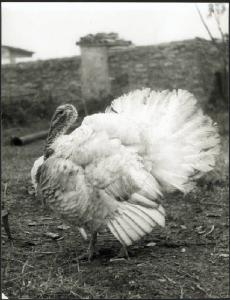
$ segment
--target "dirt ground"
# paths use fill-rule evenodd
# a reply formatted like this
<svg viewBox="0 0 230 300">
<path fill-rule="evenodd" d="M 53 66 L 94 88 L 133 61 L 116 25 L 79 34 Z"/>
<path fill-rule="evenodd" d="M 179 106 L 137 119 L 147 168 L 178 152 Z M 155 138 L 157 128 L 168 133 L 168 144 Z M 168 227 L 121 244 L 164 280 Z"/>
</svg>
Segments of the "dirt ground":
<svg viewBox="0 0 230 300">
<path fill-rule="evenodd" d="M 15 128 L 11 130 L 3 130 L 2 163 L 2 199 L 5 205 L 10 211 L 9 220 L 14 242 L 9 242 L 2 227 L 2 290 L 9 298 L 58 299 L 88 299 L 99 298 L 120 299 L 203 298 L 229 298 L 229 211 L 228 188 L 228 136 L 222 136 L 222 152 L 216 169 L 199 182 L 196 190 L 184 197 L 180 192 L 165 196 L 164 204 L 167 214 L 165 229 L 158 228 L 144 238 L 138 243 L 130 247 L 130 260 L 122 260 L 110 261 L 117 253 L 119 249 L 119 243 L 109 234 L 104 234 L 99 236 L 98 246 L 99 254 L 93 262 L 77 261 L 76 256 L 84 252 L 87 246 L 82 240 L 79 234 L 71 228 L 58 229 L 63 222 L 44 209 L 31 192 L 30 171 L 35 159 L 42 154 L 44 141 L 38 141 L 25 146 L 19 147 L 9 145 L 9 137 L 14 133 L 29 133 L 46 128 L 47 124 L 43 123 L 29 128 Z M 58 234 L 59 238 L 55 239 L 45 234 L 49 232 Z"/>
</svg>

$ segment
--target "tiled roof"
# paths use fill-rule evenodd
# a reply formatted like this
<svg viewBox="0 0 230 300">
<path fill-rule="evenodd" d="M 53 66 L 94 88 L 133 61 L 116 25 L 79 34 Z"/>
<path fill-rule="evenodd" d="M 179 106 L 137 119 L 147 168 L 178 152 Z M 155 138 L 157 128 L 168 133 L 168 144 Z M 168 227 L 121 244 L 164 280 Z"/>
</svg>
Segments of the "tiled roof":
<svg viewBox="0 0 230 300">
<path fill-rule="evenodd" d="M 30 55 L 32 56 L 34 52 L 23 49 L 10 46 L 4 45 L 2 45 L 2 49 L 4 49 L 4 48 L 9 50 L 13 52 L 16 52 L 21 54 Z"/>
</svg>

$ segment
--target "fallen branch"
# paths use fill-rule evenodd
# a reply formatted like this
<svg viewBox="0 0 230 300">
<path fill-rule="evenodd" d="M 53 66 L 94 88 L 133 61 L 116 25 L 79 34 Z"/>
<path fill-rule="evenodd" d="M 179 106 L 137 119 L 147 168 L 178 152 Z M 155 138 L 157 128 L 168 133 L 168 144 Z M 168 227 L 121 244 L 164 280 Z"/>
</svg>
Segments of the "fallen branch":
<svg viewBox="0 0 230 300">
<path fill-rule="evenodd" d="M 33 254 L 37 254 L 46 255 L 53 254 L 62 253 L 60 252 L 56 252 L 58 251 L 54 252 L 48 252 L 50 251 L 45 252 L 41 252 L 35 251 L 37 252 L 33 252 Z"/>
<path fill-rule="evenodd" d="M 26 266 L 33 268 L 34 268 L 34 267 L 28 264 L 28 258 L 24 264 L 23 263 L 21 274 L 23 274 L 25 270 Z"/>
<path fill-rule="evenodd" d="M 12 278 L 6 281 L 6 283 L 20 279 L 26 275 L 33 273 L 35 271 L 31 271 L 24 273 L 19 276 Z"/>
<path fill-rule="evenodd" d="M 194 285 L 201 291 L 205 293 L 205 295 L 207 295 L 208 297 L 208 295 L 207 291 L 198 284 Z"/>
<path fill-rule="evenodd" d="M 196 282 L 201 280 L 200 279 L 198 276 L 194 275 L 192 275 L 180 269 L 181 270 L 175 269 L 177 268 L 170 267 L 170 269 L 177 272 L 178 274 L 187 276 L 195 281 L 193 282 L 195 287 L 199 289 L 201 291 L 205 293 L 205 295 L 209 296 L 208 292 L 203 288 L 201 287 L 199 283 Z"/>
<path fill-rule="evenodd" d="M 0 259 L 4 260 L 16 262 L 18 262 L 22 264 L 23 264 L 24 267 L 25 262 L 22 261 L 17 259 L 9 258 L 5 258 L 3 257 Z M 28 259 L 26 262 L 26 265 L 32 268 L 36 268 L 33 266 L 28 264 Z"/>
<path fill-rule="evenodd" d="M 176 282 L 172 279 L 170 278 L 166 275 L 163 276 L 171 283 L 176 284 Z"/>
<path fill-rule="evenodd" d="M 183 286 L 180 286 L 180 299 L 183 299 L 184 297 L 184 293 Z"/>
</svg>

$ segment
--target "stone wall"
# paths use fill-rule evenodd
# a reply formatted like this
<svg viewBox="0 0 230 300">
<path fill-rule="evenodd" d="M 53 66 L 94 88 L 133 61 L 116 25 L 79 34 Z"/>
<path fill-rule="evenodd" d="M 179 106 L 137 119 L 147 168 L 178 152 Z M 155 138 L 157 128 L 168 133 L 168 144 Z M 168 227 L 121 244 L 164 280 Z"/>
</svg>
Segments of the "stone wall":
<svg viewBox="0 0 230 300">
<path fill-rule="evenodd" d="M 14 98 L 29 97 L 32 102 L 41 89 L 49 93 L 51 93 L 57 103 L 77 101 L 80 97 L 81 92 L 80 79 L 80 57 L 73 57 L 69 58 L 48 60 L 24 63 L 20 63 L 13 65 L 6 65 L 2 66 L 2 93 L 3 99 L 7 98 L 8 101 L 13 101 Z"/>
<path fill-rule="evenodd" d="M 203 106 L 207 103 L 212 92 L 214 76 L 215 72 L 221 69 L 221 65 L 217 50 L 212 46 L 211 42 L 201 39 L 194 39 L 185 41 L 175 42 L 153 46 L 142 46 L 116 52 L 110 50 L 109 61 L 109 66 L 112 90 L 112 95 L 118 95 L 136 88 L 149 87 L 156 89 L 173 89 L 175 88 L 186 89 L 195 94 Z"/>
<path fill-rule="evenodd" d="M 108 52 L 108 68 L 111 91 L 110 92 L 111 97 L 119 96 L 126 92 L 137 88 L 148 87 L 155 89 L 171 89 L 175 88 L 186 89 L 195 94 L 202 105 L 205 105 L 209 100 L 214 88 L 215 75 L 221 68 L 221 63 L 216 50 L 209 41 L 201 39 L 189 40 L 151 46 L 140 46 L 117 50 L 116 51 L 111 48 Z M 3 120 L 14 121 L 25 112 L 27 114 L 20 119 L 29 118 L 29 114 L 41 117 L 46 117 L 50 118 L 54 108 L 61 103 L 72 103 L 82 110 L 84 110 L 84 106 L 81 85 L 81 57 L 78 56 L 69 58 L 56 59 L 25 63 L 21 63 L 14 65 L 4 65 L 2 68 L 2 98 Z M 95 99 L 86 105 L 91 106 L 95 105 Z"/>
<path fill-rule="evenodd" d="M 2 85 L 2 115 L 3 121 L 15 123 L 19 118 L 21 123 L 30 119 L 32 114 L 36 118 L 49 118 L 57 105 L 63 103 L 72 103 L 76 105 L 81 104 L 80 63 L 81 62 L 80 57 L 75 57 L 60 59 L 54 59 L 41 61 L 22 63 L 11 65 L 6 65 L 2 66 L 1 81 Z"/>
</svg>

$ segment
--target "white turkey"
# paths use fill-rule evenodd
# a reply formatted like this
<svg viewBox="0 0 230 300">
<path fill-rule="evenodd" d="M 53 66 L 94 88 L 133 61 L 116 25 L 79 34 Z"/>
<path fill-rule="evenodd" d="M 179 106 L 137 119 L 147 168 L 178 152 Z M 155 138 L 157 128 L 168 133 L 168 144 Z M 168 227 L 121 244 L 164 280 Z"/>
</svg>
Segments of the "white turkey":
<svg viewBox="0 0 230 300">
<path fill-rule="evenodd" d="M 117 240 L 121 243 L 127 255 L 126 247 L 137 241 L 150 232 L 156 225 L 165 226 L 165 211 L 163 207 L 163 195 L 177 189 L 185 193 L 192 191 L 196 179 L 214 168 L 216 158 L 219 153 L 219 147 L 220 140 L 216 124 L 198 108 L 196 98 L 186 90 L 160 91 L 152 91 L 148 88 L 131 92 L 114 100 L 104 113 L 99 113 L 85 117 L 81 125 L 70 134 L 65 134 L 69 128 L 76 121 L 78 114 L 74 106 L 67 104 L 58 107 L 52 119 L 44 153 L 44 161 L 36 172 L 36 180 L 38 192 L 47 203 L 51 209 L 74 226 L 83 228 L 91 233 L 90 243 L 87 258 L 91 259 L 94 253 L 97 233 L 107 227 Z"/>
<path fill-rule="evenodd" d="M 44 160 L 44 154 L 37 159 L 35 161 L 33 166 L 31 170 L 31 180 L 33 188 L 34 188 L 35 196 L 37 196 L 37 181 L 36 176 L 38 168 L 43 164 Z M 84 240 L 87 240 L 88 237 L 86 231 L 85 232 L 84 228 L 77 227 L 81 235 Z M 45 202 L 45 199 L 43 199 L 42 203 L 44 206 Z"/>
<path fill-rule="evenodd" d="M 31 170 L 31 179 L 35 194 L 37 197 L 37 183 L 36 176 L 38 168 L 43 164 L 44 160 L 44 154 L 37 159 L 35 161 L 33 166 Z M 87 234 L 84 228 L 77 227 L 81 235 L 84 240 L 87 240 Z M 45 201 L 41 203 L 44 205 L 44 204 Z"/>
</svg>

